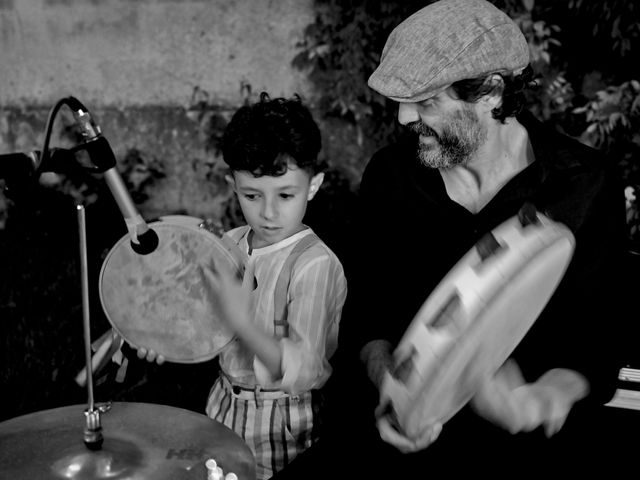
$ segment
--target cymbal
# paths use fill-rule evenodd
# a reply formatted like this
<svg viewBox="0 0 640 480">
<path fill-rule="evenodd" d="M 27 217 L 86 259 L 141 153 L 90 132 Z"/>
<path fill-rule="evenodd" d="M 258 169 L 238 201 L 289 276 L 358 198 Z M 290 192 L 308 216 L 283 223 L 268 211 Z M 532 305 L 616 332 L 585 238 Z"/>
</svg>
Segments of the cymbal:
<svg viewBox="0 0 640 480">
<path fill-rule="evenodd" d="M 68 406 L 25 415 L 0 423 L 0 480 L 27 479 L 32 480 L 55 479 L 98 480 L 102 479 L 125 480 L 172 480 L 191 479 L 207 480 L 206 459 L 213 458 L 226 474 L 232 472 L 240 479 L 256 479 L 255 461 L 252 452 L 239 436 L 222 424 L 203 415 L 184 409 L 154 404 L 114 402 L 109 411 L 100 415 L 104 440 L 100 450 L 91 451 L 83 444 L 86 405 Z"/>
</svg>

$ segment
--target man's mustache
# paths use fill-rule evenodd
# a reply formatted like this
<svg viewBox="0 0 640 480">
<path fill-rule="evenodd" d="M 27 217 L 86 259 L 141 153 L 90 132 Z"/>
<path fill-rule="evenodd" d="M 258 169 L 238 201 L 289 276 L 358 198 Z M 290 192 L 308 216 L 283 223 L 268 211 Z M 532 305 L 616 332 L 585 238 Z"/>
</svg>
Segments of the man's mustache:
<svg viewBox="0 0 640 480">
<path fill-rule="evenodd" d="M 406 125 L 411 131 L 420 135 L 427 136 L 431 136 L 439 140 L 439 135 L 430 127 L 426 124 L 419 120 L 411 122 Z"/>
</svg>

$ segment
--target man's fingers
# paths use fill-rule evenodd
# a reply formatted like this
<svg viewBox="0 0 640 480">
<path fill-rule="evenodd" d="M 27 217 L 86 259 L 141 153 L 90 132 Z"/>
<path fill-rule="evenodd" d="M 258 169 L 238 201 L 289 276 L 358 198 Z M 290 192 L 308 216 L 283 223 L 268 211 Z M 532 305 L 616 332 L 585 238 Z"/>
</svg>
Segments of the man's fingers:
<svg viewBox="0 0 640 480">
<path fill-rule="evenodd" d="M 519 367 L 516 362 L 512 359 L 507 359 L 505 362 L 495 375 L 498 376 L 503 380 L 508 388 L 511 389 L 524 385 L 526 382 Z"/>
<path fill-rule="evenodd" d="M 516 405 L 512 396 L 503 379 L 493 377 L 482 384 L 472 399 L 471 405 L 480 416 L 493 423 L 504 428 L 512 433 L 516 433 L 520 429 L 521 425 Z"/>
<path fill-rule="evenodd" d="M 378 418 L 377 424 L 380 436 L 385 442 L 394 446 L 399 450 L 404 453 L 412 452 L 416 450 L 416 445 L 406 437 L 402 435 L 391 425 L 386 416 Z"/>
<path fill-rule="evenodd" d="M 377 421 L 377 425 L 381 438 L 386 442 L 394 446 L 403 453 L 409 453 L 418 451 L 426 448 L 437 439 L 442 429 L 442 425 L 438 423 L 427 429 L 415 440 L 407 437 L 397 430 L 391 423 L 386 415 L 381 417 Z"/>
</svg>

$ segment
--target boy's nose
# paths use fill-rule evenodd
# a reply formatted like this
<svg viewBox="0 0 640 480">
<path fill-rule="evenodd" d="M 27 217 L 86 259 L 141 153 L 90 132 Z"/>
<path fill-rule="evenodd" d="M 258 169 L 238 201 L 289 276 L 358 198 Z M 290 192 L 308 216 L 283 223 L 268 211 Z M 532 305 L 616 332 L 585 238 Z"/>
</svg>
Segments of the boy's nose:
<svg viewBox="0 0 640 480">
<path fill-rule="evenodd" d="M 398 120 L 400 124 L 405 125 L 420 120 L 420 117 L 418 113 L 416 104 L 410 103 L 400 103 L 398 110 Z"/>
<path fill-rule="evenodd" d="M 262 214 L 263 218 L 267 219 L 271 219 L 276 217 L 277 213 L 277 208 L 274 203 L 274 202 L 269 200 L 265 200 L 263 204 L 262 210 Z"/>
</svg>

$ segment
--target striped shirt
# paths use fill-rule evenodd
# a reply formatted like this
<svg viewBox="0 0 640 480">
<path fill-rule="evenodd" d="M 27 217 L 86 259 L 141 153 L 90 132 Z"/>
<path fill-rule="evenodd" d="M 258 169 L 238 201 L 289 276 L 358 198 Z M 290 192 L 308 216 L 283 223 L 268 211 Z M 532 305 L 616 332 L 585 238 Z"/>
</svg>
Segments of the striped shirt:
<svg viewBox="0 0 640 480">
<path fill-rule="evenodd" d="M 341 313 L 347 293 L 346 281 L 341 263 L 335 255 L 321 240 L 302 253 L 294 264 L 287 296 L 287 319 L 289 326 L 289 337 L 279 339 L 282 350 L 282 378 L 272 378 L 264 365 L 237 339 L 221 352 L 219 359 L 222 370 L 232 381 L 250 385 L 259 385 L 265 388 L 280 389 L 293 394 L 319 388 L 324 384 L 331 374 L 331 368 L 328 361 L 337 348 L 338 331 Z M 258 287 L 253 293 L 252 308 L 254 322 L 267 332 L 274 332 L 274 292 L 278 277 L 286 260 L 298 241 L 314 232 L 308 228 L 272 245 L 251 250 L 247 240 L 250 227 L 242 226 L 226 233 L 254 263 Z"/>
</svg>

